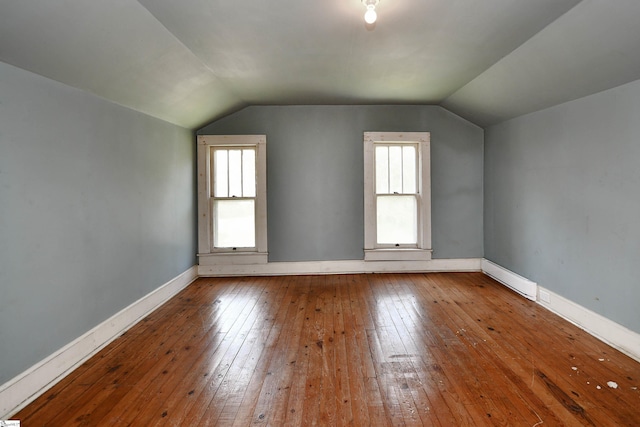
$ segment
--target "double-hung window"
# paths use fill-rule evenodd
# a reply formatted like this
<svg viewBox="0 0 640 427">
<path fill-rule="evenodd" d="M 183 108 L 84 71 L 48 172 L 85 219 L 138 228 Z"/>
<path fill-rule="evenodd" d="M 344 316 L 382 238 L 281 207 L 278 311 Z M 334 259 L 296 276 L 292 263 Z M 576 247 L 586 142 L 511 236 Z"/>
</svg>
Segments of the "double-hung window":
<svg viewBox="0 0 640 427">
<path fill-rule="evenodd" d="M 427 260 L 431 258 L 430 172 L 430 142 L 429 133 L 421 132 L 404 133 L 366 132 L 364 136 L 365 164 L 365 260 Z"/>
<path fill-rule="evenodd" d="M 267 262 L 266 229 L 266 136 L 260 135 L 216 136 L 204 135 L 198 137 L 199 261 L 200 265 L 223 264 L 254 264 Z"/>
</svg>

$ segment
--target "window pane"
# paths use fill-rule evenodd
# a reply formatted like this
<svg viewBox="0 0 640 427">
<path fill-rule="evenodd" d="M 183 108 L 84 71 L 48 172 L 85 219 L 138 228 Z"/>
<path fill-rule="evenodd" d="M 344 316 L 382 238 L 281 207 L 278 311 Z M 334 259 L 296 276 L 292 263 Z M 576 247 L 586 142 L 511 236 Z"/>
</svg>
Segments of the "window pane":
<svg viewBox="0 0 640 427">
<path fill-rule="evenodd" d="M 389 193 L 402 193 L 402 146 L 389 146 Z"/>
<path fill-rule="evenodd" d="M 228 163 L 227 150 L 214 150 L 214 197 L 228 197 Z"/>
<path fill-rule="evenodd" d="M 242 197 L 242 167 L 241 150 L 229 150 L 229 197 Z"/>
<path fill-rule="evenodd" d="M 415 196 L 379 196 L 377 199 L 377 244 L 417 244 L 417 202 Z"/>
<path fill-rule="evenodd" d="M 403 193 L 407 194 L 416 193 L 416 170 L 417 166 L 416 161 L 416 150 L 414 146 L 402 146 L 403 152 Z"/>
<path fill-rule="evenodd" d="M 254 200 L 214 200 L 214 247 L 219 248 L 248 247 L 255 247 L 255 217 Z"/>
<path fill-rule="evenodd" d="M 375 190 L 377 194 L 386 194 L 389 192 L 388 183 L 388 146 L 376 146 L 375 151 L 375 180 L 376 190 Z"/>
<path fill-rule="evenodd" d="M 243 177 L 242 184 L 243 182 L 243 197 L 256 197 L 256 190 L 255 151 L 254 149 L 243 149 L 242 151 L 243 155 L 242 159 L 243 167 L 242 173 Z"/>
</svg>

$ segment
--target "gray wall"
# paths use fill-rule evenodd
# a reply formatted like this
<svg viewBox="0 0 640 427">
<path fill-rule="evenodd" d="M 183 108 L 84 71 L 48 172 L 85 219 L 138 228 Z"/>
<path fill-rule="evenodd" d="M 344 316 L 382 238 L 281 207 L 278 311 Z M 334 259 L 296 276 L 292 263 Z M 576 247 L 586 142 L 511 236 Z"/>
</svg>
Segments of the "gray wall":
<svg viewBox="0 0 640 427">
<path fill-rule="evenodd" d="M 217 121 L 199 130 L 198 134 L 267 134 L 268 214 L 269 261 L 341 260 L 363 259 L 363 131 L 431 131 L 432 201 L 433 258 L 463 258 L 483 256 L 482 206 L 483 182 L 483 133 L 482 129 L 437 106 L 253 106 Z"/>
<path fill-rule="evenodd" d="M 83 92 L 0 62 L 0 344 L 0 385 L 73 340 L 101 322 L 195 264 L 194 136 L 192 132 L 113 104 Z"/>
<path fill-rule="evenodd" d="M 626 85 L 496 125 L 485 131 L 485 257 L 504 266 L 571 300 L 635 331 L 640 332 L 640 203 L 640 80 Z"/>
</svg>

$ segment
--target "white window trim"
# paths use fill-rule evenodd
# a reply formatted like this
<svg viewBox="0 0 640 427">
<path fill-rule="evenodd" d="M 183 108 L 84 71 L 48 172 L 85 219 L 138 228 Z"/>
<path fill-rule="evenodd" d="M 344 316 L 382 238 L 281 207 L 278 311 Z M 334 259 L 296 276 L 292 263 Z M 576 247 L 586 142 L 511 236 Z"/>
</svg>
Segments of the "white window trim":
<svg viewBox="0 0 640 427">
<path fill-rule="evenodd" d="M 198 231 L 198 256 L 200 265 L 259 264 L 266 264 L 268 260 L 267 243 L 266 175 L 266 135 L 199 135 L 197 139 Z M 220 249 L 214 249 L 212 229 L 212 207 L 210 170 L 212 146 L 241 147 L 251 146 L 256 148 L 256 218 L 256 245 L 255 250 L 229 251 L 220 251 Z"/>
<path fill-rule="evenodd" d="M 430 133 L 426 132 L 364 132 L 364 221 L 365 225 L 364 236 L 364 261 L 427 261 L 431 259 L 432 250 L 431 245 L 431 191 L 430 168 Z M 418 144 L 419 171 L 418 224 L 417 248 L 400 247 L 396 248 L 380 247 L 376 244 L 376 221 L 374 148 L 376 143 L 392 143 L 394 142 L 410 142 Z"/>
</svg>

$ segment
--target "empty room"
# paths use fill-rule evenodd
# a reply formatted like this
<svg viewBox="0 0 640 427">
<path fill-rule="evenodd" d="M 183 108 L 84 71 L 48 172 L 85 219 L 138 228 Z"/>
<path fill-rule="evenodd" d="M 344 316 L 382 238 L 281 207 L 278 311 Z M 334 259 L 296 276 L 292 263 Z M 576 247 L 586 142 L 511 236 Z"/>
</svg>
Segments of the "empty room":
<svg viewBox="0 0 640 427">
<path fill-rule="evenodd" d="M 640 2 L 633 0 L 359 0 L 246 2 L 223 0 L 115 0 L 111 2 L 25 0 L 0 2 L 0 417 L 2 425 L 333 426 L 640 426 L 640 169 Z"/>
</svg>

